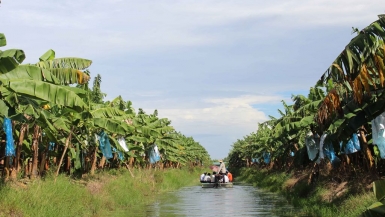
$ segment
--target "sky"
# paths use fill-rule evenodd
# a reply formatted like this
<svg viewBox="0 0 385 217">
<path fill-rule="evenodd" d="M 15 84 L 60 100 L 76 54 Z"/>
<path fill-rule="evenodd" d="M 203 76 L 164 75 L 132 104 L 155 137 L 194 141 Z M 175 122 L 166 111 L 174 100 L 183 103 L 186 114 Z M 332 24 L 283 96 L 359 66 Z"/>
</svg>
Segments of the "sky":
<svg viewBox="0 0 385 217">
<path fill-rule="evenodd" d="M 361 29 L 378 19 L 377 15 L 385 13 L 385 8 L 380 0 L 365 1 L 349 0 L 279 0 L 271 1 L 249 0 L 158 0 L 154 1 L 110 0 L 63 0 L 59 1 L 45 0 L 2 0 L 0 6 L 0 31 L 6 35 L 8 45 L 0 50 L 15 48 L 24 50 L 27 57 L 24 63 L 34 63 L 49 49 L 55 50 L 57 57 L 79 57 L 92 60 L 91 76 L 102 75 L 101 90 L 108 95 L 104 100 L 110 100 L 120 95 L 126 100 L 131 100 L 135 109 L 141 108 L 149 114 L 157 108 L 160 118 L 169 118 L 176 130 L 187 136 L 191 136 L 205 148 L 213 159 L 225 158 L 236 141 L 257 130 L 258 124 L 269 119 L 269 115 L 279 117 L 278 109 L 282 109 L 282 99 L 291 105 L 291 96 L 299 94 L 307 95 L 310 89 L 353 37 L 352 26 Z"/>
</svg>

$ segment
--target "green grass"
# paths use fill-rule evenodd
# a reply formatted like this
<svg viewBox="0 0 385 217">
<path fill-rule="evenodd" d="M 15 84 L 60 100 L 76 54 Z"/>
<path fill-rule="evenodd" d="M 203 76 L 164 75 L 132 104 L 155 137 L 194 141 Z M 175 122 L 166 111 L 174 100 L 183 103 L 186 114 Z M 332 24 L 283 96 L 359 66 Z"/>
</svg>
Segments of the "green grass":
<svg viewBox="0 0 385 217">
<path fill-rule="evenodd" d="M 48 176 L 43 180 L 28 181 L 27 185 L 20 182 L 7 183 L 0 185 L 0 216 L 110 216 L 126 216 L 130 213 L 137 213 L 137 215 L 145 214 L 145 206 L 153 202 L 158 194 L 169 191 L 175 190 L 181 187 L 191 185 L 198 184 L 199 172 L 194 170 L 169 169 L 164 171 L 144 170 L 133 170 L 134 177 L 126 170 L 117 170 L 96 174 L 95 176 L 80 180 L 72 179 L 64 175 L 60 175 L 55 182 L 53 176 Z"/>
<path fill-rule="evenodd" d="M 2 196 L 0 199 L 1 206 L 0 211 L 0 216 L 75 216 L 77 215 L 90 216 L 92 209 L 84 209 L 84 205 L 94 205 L 95 199 L 89 194 L 85 188 L 76 184 L 71 184 L 69 179 L 63 176 L 59 176 L 55 184 L 52 179 L 46 181 L 36 180 L 30 183 L 26 186 L 20 186 L 15 183 L 12 184 L 2 185 L 0 189 L 0 193 Z"/>
<path fill-rule="evenodd" d="M 327 196 L 330 191 L 331 190 L 326 187 L 327 181 L 321 181 L 311 184 L 307 184 L 307 178 L 298 182 L 289 189 L 285 186 L 288 179 L 292 177 L 292 174 L 287 174 L 283 172 L 270 172 L 266 170 L 244 169 L 241 173 L 242 175 L 236 179 L 240 181 L 253 184 L 253 185 L 272 192 L 276 192 L 286 197 L 290 201 L 292 205 L 300 209 L 299 216 L 342 216 L 346 217 L 353 216 L 355 217 L 360 215 L 365 209 L 376 201 L 375 195 L 371 191 L 358 193 L 357 189 L 348 188 L 347 193 L 340 197 L 335 197 L 335 195 Z M 324 198 L 330 198 L 329 201 Z"/>
</svg>

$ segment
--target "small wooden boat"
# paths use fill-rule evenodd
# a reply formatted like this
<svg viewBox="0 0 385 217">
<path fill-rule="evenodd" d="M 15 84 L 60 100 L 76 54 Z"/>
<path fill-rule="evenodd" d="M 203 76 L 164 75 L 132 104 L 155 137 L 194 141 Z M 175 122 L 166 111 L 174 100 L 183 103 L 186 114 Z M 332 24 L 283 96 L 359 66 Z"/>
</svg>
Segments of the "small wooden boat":
<svg viewBox="0 0 385 217">
<path fill-rule="evenodd" d="M 233 183 L 231 182 L 227 182 L 229 183 L 217 183 L 218 187 L 217 185 L 217 187 L 232 188 L 233 188 Z M 216 184 L 216 183 L 200 183 L 202 184 L 202 188 L 212 188 L 216 187 Z"/>
</svg>

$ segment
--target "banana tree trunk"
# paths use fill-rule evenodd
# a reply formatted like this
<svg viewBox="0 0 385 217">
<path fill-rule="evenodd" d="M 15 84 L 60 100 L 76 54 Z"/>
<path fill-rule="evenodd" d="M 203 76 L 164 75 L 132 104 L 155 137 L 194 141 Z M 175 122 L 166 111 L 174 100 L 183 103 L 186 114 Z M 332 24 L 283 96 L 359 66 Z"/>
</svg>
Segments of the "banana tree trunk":
<svg viewBox="0 0 385 217">
<path fill-rule="evenodd" d="M 8 166 L 9 170 L 9 178 L 12 180 L 16 180 L 17 176 L 17 171 L 18 173 L 16 163 L 16 157 L 15 157 L 11 160 L 10 158 L 9 162 L 10 161 Z M 12 132 L 15 132 L 15 128 L 16 122 L 14 121 L 12 121 Z"/>
<path fill-rule="evenodd" d="M 93 155 L 92 160 L 92 164 L 90 172 L 91 175 L 94 175 L 95 173 L 97 161 L 97 156 L 98 148 L 96 145 Z"/>
<path fill-rule="evenodd" d="M 10 171 L 10 177 L 9 175 L 10 180 L 16 180 L 17 178 L 17 171 L 14 163 L 12 163 L 13 164 L 9 167 Z M 14 159 L 16 158 L 13 158 L 13 160 L 10 160 L 14 162 Z"/>
<path fill-rule="evenodd" d="M 28 125 L 29 124 L 22 124 L 20 131 L 18 143 L 16 149 L 16 156 L 14 160 L 15 167 L 17 172 L 21 170 L 21 163 L 20 159 L 22 148 L 23 143 L 25 135 Z"/>
<path fill-rule="evenodd" d="M 30 159 L 28 159 L 26 164 L 25 167 L 25 176 L 27 177 L 31 177 L 32 167 L 32 160 Z"/>
<path fill-rule="evenodd" d="M 4 179 L 6 182 L 9 178 L 9 163 L 10 157 L 5 157 L 5 164 L 3 174 Z"/>
<path fill-rule="evenodd" d="M 50 145 L 48 141 L 45 149 L 43 153 L 42 154 L 40 165 L 40 170 L 39 170 L 41 175 L 42 175 L 45 169 L 45 167 L 47 159 L 49 148 Z"/>
<path fill-rule="evenodd" d="M 365 134 L 365 130 L 364 126 L 362 126 L 359 131 L 360 135 L 361 143 L 361 147 L 363 151 L 365 157 L 367 161 L 366 160 L 367 169 L 370 170 L 372 169 L 374 164 L 374 160 L 370 150 L 368 147 L 368 146 Z"/>
<path fill-rule="evenodd" d="M 134 157 L 130 157 L 129 164 L 130 167 L 132 168 L 133 167 Z M 135 147 L 137 144 L 136 140 L 134 143 Z M 135 151 L 132 151 L 132 154 L 135 154 Z"/>
<path fill-rule="evenodd" d="M 5 150 L 6 142 L 5 135 L 1 138 L 0 145 L 0 168 L 2 168 L 2 175 L 4 178 L 5 172 Z"/>
<path fill-rule="evenodd" d="M 33 154 L 32 163 L 32 168 L 31 177 L 32 179 L 37 178 L 39 174 L 38 171 L 38 144 L 40 136 L 40 128 L 39 126 L 35 124 L 34 129 L 33 139 L 32 150 Z"/>
<path fill-rule="evenodd" d="M 58 166 L 57 163 L 57 155 L 59 152 L 59 145 L 55 145 L 54 151 L 55 155 L 54 155 L 52 163 L 54 163 L 52 164 Z"/>
<path fill-rule="evenodd" d="M 66 163 L 65 162 L 66 167 L 66 171 L 69 175 L 71 172 L 71 160 L 70 155 L 69 157 L 67 152 Z"/>
<path fill-rule="evenodd" d="M 104 168 L 104 165 L 106 161 L 106 158 L 103 156 L 100 161 L 99 166 L 99 168 Z"/>
<path fill-rule="evenodd" d="M 134 157 L 130 157 L 129 164 L 130 167 L 132 168 L 133 167 Z M 132 151 L 132 154 L 135 154 L 135 151 Z"/>
</svg>

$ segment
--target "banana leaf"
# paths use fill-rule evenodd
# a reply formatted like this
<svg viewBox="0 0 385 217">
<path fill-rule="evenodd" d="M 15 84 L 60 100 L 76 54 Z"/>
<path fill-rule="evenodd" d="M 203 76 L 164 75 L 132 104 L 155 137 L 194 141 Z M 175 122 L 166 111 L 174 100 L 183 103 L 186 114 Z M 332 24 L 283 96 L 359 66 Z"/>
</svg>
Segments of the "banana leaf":
<svg viewBox="0 0 385 217">
<path fill-rule="evenodd" d="M 148 143 L 149 139 L 145 137 L 133 135 L 133 136 L 128 137 L 128 139 L 133 141 L 135 142 Z"/>
<path fill-rule="evenodd" d="M 19 80 L 13 80 L 9 82 L 7 86 L 12 90 L 19 94 L 23 94 L 40 99 L 45 100 L 54 104 L 66 106 L 70 107 L 75 109 L 82 110 L 87 107 L 87 106 L 80 97 L 73 92 L 63 87 L 52 84 L 46 83 L 48 82 L 29 80 L 21 79 Z"/>
<path fill-rule="evenodd" d="M 385 205 L 383 203 L 379 202 L 376 202 L 369 207 L 367 209 L 361 216 L 364 217 L 383 217 L 385 214 Z"/>
<path fill-rule="evenodd" d="M 0 33 L 0 47 L 5 46 L 7 45 L 5 44 L 7 44 L 5 35 L 2 33 Z"/>
<path fill-rule="evenodd" d="M 57 77 L 61 84 L 75 84 L 75 83 L 79 84 L 83 84 L 89 81 L 90 77 L 90 76 L 83 72 L 77 69 L 67 68 L 52 68 L 54 69 L 49 68 L 47 69 L 45 69 Z"/>
<path fill-rule="evenodd" d="M 79 58 L 71 57 L 68 57 L 64 58 L 58 58 L 51 60 L 41 61 L 35 64 L 38 66 L 38 67 L 46 69 L 63 68 L 68 68 L 72 69 L 83 70 L 89 67 L 92 63 L 92 61 L 90 60 Z"/>
<path fill-rule="evenodd" d="M 23 62 L 25 58 L 25 54 L 23 50 L 13 49 L 9 49 L 11 50 L 1 51 L 0 52 L 0 74 L 3 74 L 8 72 L 18 67 L 18 65 L 22 63 Z"/>
<path fill-rule="evenodd" d="M 379 202 L 385 202 L 385 180 L 378 180 L 373 182 L 373 190 L 376 197 Z"/>
<path fill-rule="evenodd" d="M 0 115 L 3 116 L 7 117 L 9 116 L 8 112 L 9 108 L 4 102 L 3 100 L 0 100 Z"/>
<path fill-rule="evenodd" d="M 55 57 L 55 51 L 54 51 L 51 49 L 49 50 L 40 57 L 39 60 L 42 61 L 53 60 Z"/>
<path fill-rule="evenodd" d="M 61 83 L 58 80 L 55 75 L 51 74 L 51 72 L 45 69 L 42 69 L 38 67 L 31 65 L 21 65 L 9 72 L 4 74 L 0 74 L 0 79 L 4 82 L 8 80 L 19 79 L 28 79 L 40 81 L 46 81 L 50 83 L 57 84 Z"/>
<path fill-rule="evenodd" d="M 129 131 L 128 125 L 122 124 L 122 122 L 115 120 L 104 118 L 94 118 L 93 121 L 94 125 L 103 129 L 104 129 L 109 132 L 118 134 L 123 135 L 124 135 L 130 132 Z"/>
<path fill-rule="evenodd" d="M 94 118 L 117 118 L 117 116 L 124 118 L 125 117 L 129 117 L 121 110 L 116 108 L 110 107 L 103 107 L 105 108 L 101 108 L 90 111 L 90 112 Z"/>
</svg>

